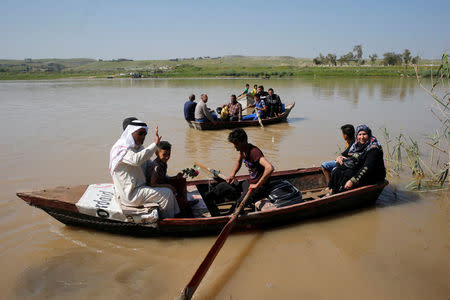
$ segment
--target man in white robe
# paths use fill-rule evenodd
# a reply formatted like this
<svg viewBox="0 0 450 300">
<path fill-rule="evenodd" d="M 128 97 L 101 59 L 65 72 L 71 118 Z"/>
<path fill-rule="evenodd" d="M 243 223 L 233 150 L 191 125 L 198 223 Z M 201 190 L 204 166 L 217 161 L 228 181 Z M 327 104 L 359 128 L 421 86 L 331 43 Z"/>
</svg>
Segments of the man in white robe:
<svg viewBox="0 0 450 300">
<path fill-rule="evenodd" d="M 133 120 L 127 126 L 119 139 L 111 149 L 109 169 L 114 182 L 115 194 L 119 202 L 125 205 L 137 207 L 149 202 L 158 204 L 161 218 L 172 218 L 180 211 L 173 192 L 168 188 L 151 187 L 146 185 L 146 178 L 141 166 L 149 161 L 161 139 L 158 133 L 158 127 L 155 128 L 155 133 L 154 142 L 146 148 L 142 147 L 148 130 L 147 125 L 141 121 L 137 120 Z"/>
</svg>

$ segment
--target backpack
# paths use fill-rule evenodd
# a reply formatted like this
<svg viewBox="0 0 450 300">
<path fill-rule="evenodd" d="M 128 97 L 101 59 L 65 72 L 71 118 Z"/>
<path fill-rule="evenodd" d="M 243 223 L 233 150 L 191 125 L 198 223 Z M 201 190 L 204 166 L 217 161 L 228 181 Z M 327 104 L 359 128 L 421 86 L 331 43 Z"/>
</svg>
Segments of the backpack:
<svg viewBox="0 0 450 300">
<path fill-rule="evenodd" d="M 275 181 L 270 181 L 268 187 L 269 192 L 268 199 L 273 203 L 275 207 L 280 208 L 278 207 L 283 207 L 295 204 L 302 202 L 302 195 L 300 191 L 290 182 L 286 180 L 279 180 Z"/>
</svg>

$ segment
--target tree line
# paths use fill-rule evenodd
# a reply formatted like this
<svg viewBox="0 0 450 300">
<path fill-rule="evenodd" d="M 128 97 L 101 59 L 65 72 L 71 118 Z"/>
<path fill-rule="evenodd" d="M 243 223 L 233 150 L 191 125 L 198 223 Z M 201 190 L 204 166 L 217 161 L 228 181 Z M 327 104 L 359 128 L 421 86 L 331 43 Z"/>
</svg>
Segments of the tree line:
<svg viewBox="0 0 450 300">
<path fill-rule="evenodd" d="M 325 56 L 320 53 L 319 56 L 313 59 L 313 63 L 316 65 L 330 65 L 337 66 L 338 64 L 342 66 L 343 64 L 349 65 L 352 63 L 358 65 L 363 65 L 367 63 L 366 59 L 363 59 L 363 54 L 362 45 L 357 45 L 353 47 L 353 50 L 337 58 L 336 54 L 329 53 Z M 412 57 L 410 50 L 406 49 L 402 52 L 404 53 L 387 52 L 383 54 L 383 58 L 381 61 L 382 64 L 386 66 L 392 66 L 404 64 L 405 65 L 414 64 L 418 64 L 420 57 L 416 56 Z M 369 55 L 369 60 L 372 65 L 376 64 L 378 58 L 378 54 Z"/>
</svg>

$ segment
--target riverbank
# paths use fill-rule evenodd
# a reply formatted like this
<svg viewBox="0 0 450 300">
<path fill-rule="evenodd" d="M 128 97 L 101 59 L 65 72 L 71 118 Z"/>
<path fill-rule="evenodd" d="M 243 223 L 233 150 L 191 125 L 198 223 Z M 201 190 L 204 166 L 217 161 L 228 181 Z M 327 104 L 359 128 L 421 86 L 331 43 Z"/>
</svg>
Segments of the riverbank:
<svg viewBox="0 0 450 300">
<path fill-rule="evenodd" d="M 106 61 L 87 59 L 78 59 L 0 60 L 0 80 L 26 80 L 72 78 L 120 78 L 125 77 L 148 78 L 196 78 L 200 77 L 241 78 L 283 78 L 320 77 L 410 77 L 416 75 L 413 66 L 384 66 L 377 62 L 371 65 L 365 65 L 319 66 L 313 65 L 311 59 L 287 57 L 221 57 L 216 58 L 157 60 L 143 60 L 139 61 L 123 60 Z M 419 69 L 419 75 L 423 77 L 429 77 L 432 72 L 437 70 L 436 62 L 423 60 Z"/>
</svg>

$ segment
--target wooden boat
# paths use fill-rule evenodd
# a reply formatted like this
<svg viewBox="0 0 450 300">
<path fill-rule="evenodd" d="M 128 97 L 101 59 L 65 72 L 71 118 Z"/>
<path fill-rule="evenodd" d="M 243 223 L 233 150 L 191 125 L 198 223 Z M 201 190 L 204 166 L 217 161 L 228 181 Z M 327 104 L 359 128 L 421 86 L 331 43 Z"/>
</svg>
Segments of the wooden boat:
<svg viewBox="0 0 450 300">
<path fill-rule="evenodd" d="M 215 126 L 210 122 L 203 122 L 189 121 L 188 123 L 190 127 L 199 130 L 210 130 L 231 129 L 241 127 L 260 126 L 259 120 L 246 120 L 244 121 L 218 121 Z M 262 120 L 263 125 L 268 125 L 282 122 L 286 120 L 295 105 L 295 101 L 291 103 L 286 105 L 285 110 L 279 117 L 267 118 Z"/>
<path fill-rule="evenodd" d="M 274 172 L 271 178 L 288 180 L 298 189 L 302 192 L 304 202 L 280 208 L 264 211 L 249 212 L 247 209 L 238 219 L 234 230 L 243 231 L 258 228 L 272 227 L 282 224 L 300 221 L 306 218 L 320 216 L 338 211 L 352 209 L 372 204 L 376 201 L 383 189 L 388 183 L 387 181 L 376 184 L 361 187 L 330 196 L 325 196 L 323 191 L 326 181 L 319 167 Z M 81 213 L 75 205 L 87 188 L 87 185 L 71 187 L 62 187 L 31 192 L 20 192 L 16 194 L 29 204 L 40 208 L 59 221 L 67 225 L 83 226 L 118 233 L 140 235 L 197 235 L 218 233 L 230 218 L 226 215 L 214 217 L 198 218 L 182 218 L 162 219 L 158 220 L 156 228 L 134 223 L 111 220 L 100 217 L 94 217 Z M 207 192 L 210 180 L 188 181 L 188 188 L 197 190 L 202 196 Z M 222 211 L 227 211 L 228 207 L 224 204 L 218 208 Z M 245 180 L 248 176 L 239 176 L 238 180 Z"/>
</svg>

